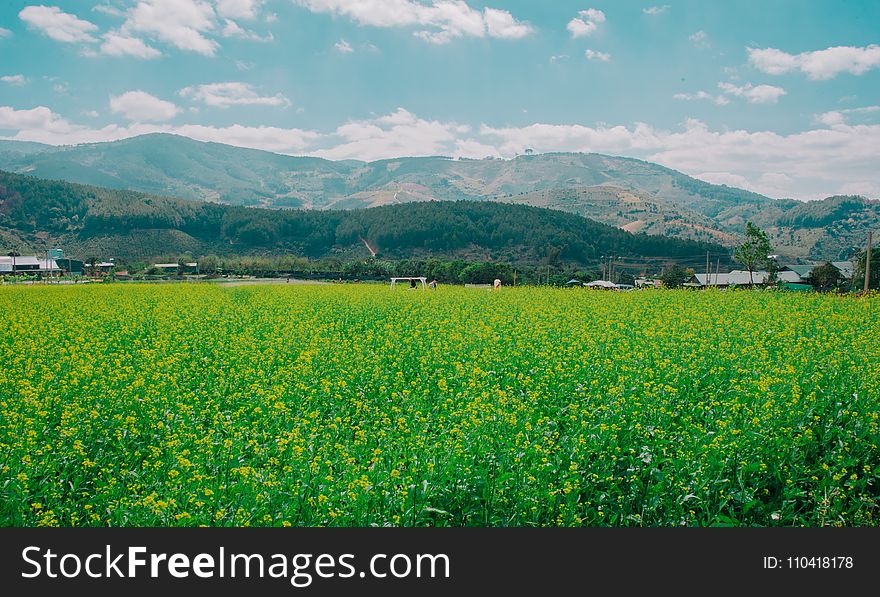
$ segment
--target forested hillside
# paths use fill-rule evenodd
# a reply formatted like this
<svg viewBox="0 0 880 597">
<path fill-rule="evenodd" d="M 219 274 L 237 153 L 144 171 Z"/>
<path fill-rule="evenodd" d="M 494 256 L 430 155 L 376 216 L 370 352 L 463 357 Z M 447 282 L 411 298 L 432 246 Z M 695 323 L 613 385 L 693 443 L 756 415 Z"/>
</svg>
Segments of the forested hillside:
<svg viewBox="0 0 880 597">
<path fill-rule="evenodd" d="M 589 265 L 597 264 L 602 256 L 694 260 L 709 251 L 720 255 L 726 251 L 718 245 L 627 232 L 572 214 L 532 206 L 470 201 L 434 201 L 355 210 L 274 210 L 219 205 L 74 184 L 0 172 L 0 229 L 7 245 L 14 243 L 31 251 L 57 245 L 76 255 L 112 255 L 118 258 L 143 258 L 172 253 L 232 255 L 286 253 L 312 258 L 332 256 L 370 257 L 370 249 L 383 257 L 444 256 L 529 263 L 558 261 Z"/>
</svg>

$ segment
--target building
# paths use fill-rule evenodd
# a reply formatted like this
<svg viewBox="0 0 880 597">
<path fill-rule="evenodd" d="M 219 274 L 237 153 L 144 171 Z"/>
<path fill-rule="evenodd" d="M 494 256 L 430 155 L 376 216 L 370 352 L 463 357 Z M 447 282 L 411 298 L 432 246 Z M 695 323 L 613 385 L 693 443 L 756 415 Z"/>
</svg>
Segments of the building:
<svg viewBox="0 0 880 597">
<path fill-rule="evenodd" d="M 709 286 L 716 287 L 749 286 L 750 282 L 749 272 L 742 270 L 734 270 L 728 273 L 710 274 L 696 274 L 689 279 L 685 285 L 691 287 L 704 287 Z M 781 287 L 785 284 L 787 289 L 798 290 L 803 290 L 811 284 L 811 272 L 817 265 L 789 265 L 780 268 L 776 275 L 777 280 Z M 842 278 L 852 280 L 853 268 L 853 262 L 831 262 L 841 273 Z M 762 270 L 752 272 L 753 285 L 766 285 L 770 283 L 770 276 L 769 272 Z"/>
<path fill-rule="evenodd" d="M 824 262 L 808 265 L 790 265 L 780 268 L 778 276 L 781 281 L 799 284 L 810 284 L 811 273 L 814 268 L 824 264 Z M 840 272 L 841 276 L 844 280 L 851 281 L 853 277 L 855 267 L 853 261 L 832 261 L 831 264 Z"/>
<path fill-rule="evenodd" d="M 855 264 L 851 261 L 833 261 L 830 263 L 840 271 L 842 277 L 846 280 L 851 281 L 853 277 L 855 269 Z"/>
<path fill-rule="evenodd" d="M 182 263 L 184 264 L 172 263 L 160 263 L 154 264 L 151 266 L 160 272 L 160 273 L 168 275 L 183 274 L 199 274 L 199 267 L 197 262 Z"/>
<path fill-rule="evenodd" d="M 750 274 L 748 271 L 738 270 L 734 270 L 728 273 L 708 274 L 704 273 L 698 274 L 694 274 L 685 284 L 685 286 L 694 287 L 733 287 L 755 285 L 764 285 L 768 284 L 770 280 L 770 273 L 764 270 L 754 271 Z"/>
<path fill-rule="evenodd" d="M 777 273 L 777 279 L 781 282 L 796 284 L 801 284 L 805 283 L 805 282 L 801 275 L 794 271 L 786 270 L 782 270 Z"/>
<path fill-rule="evenodd" d="M 659 279 L 652 279 L 641 276 L 634 279 L 634 286 L 637 288 L 662 288 L 662 281 Z"/>
<path fill-rule="evenodd" d="M 55 261 L 64 273 L 67 274 L 80 276 L 84 274 L 85 268 L 85 264 L 83 261 L 64 257 L 62 258 L 56 258 Z"/>
<path fill-rule="evenodd" d="M 813 265 L 789 265 L 779 269 L 780 280 L 783 274 L 787 277 L 783 281 L 794 283 L 809 283 L 811 273 L 815 266 Z M 793 279 L 795 275 L 799 279 Z"/>
<path fill-rule="evenodd" d="M 0 257 L 0 275 L 33 275 L 58 274 L 62 273 L 62 269 L 54 259 L 47 259 L 34 256 L 4 256 Z"/>
<path fill-rule="evenodd" d="M 60 275 L 62 272 L 62 268 L 58 264 L 56 260 L 52 259 L 38 258 L 39 268 L 40 273 L 43 274 Z"/>
<path fill-rule="evenodd" d="M 112 271 L 115 266 L 113 259 L 109 261 L 101 262 L 95 264 L 94 269 L 96 273 L 104 274 L 108 274 Z"/>
</svg>

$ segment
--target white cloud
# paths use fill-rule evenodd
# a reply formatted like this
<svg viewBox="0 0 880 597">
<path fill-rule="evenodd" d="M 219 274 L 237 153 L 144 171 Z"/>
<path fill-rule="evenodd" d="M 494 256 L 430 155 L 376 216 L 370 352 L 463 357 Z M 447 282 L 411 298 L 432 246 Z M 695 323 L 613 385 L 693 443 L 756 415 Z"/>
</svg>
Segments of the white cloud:
<svg viewBox="0 0 880 597">
<path fill-rule="evenodd" d="M 12 75 L 0 76 L 0 82 L 2 82 L 12 86 L 23 86 L 26 82 L 26 78 L 20 74 Z"/>
<path fill-rule="evenodd" d="M 529 35 L 532 31 L 531 25 L 518 21 L 507 11 L 490 8 L 485 8 L 483 17 L 489 37 L 505 39 L 518 39 Z"/>
<path fill-rule="evenodd" d="M 144 36 L 180 49 L 214 57 L 220 44 L 213 37 L 218 36 L 264 42 L 272 41 L 274 37 L 272 33 L 261 35 L 240 25 L 236 20 L 256 20 L 264 0 L 137 0 L 124 14 L 125 20 L 117 34 L 127 40 L 128 54 L 144 58 L 155 57 L 146 44 L 134 46 Z"/>
<path fill-rule="evenodd" d="M 182 135 L 201 141 L 223 143 L 243 147 L 279 152 L 301 154 L 322 135 L 317 133 L 298 129 L 287 129 L 272 127 L 248 127 L 240 125 L 217 127 L 190 124 L 177 126 L 152 123 L 135 123 L 125 126 L 113 124 L 100 128 L 93 128 L 72 124 L 46 107 L 42 106 L 29 110 L 21 110 L 0 106 L 0 129 L 17 131 L 12 139 L 59 145 L 66 145 L 112 141 L 150 133 L 161 132 Z"/>
<path fill-rule="evenodd" d="M 697 47 L 703 49 L 709 48 L 711 44 L 710 43 L 708 36 L 705 31 L 699 30 L 689 36 L 688 39 Z"/>
<path fill-rule="evenodd" d="M 136 122 L 162 122 L 174 118 L 180 110 L 174 103 L 160 99 L 146 92 L 138 90 L 124 93 L 118 96 L 111 96 L 109 102 L 110 110 L 114 113 L 119 113 L 129 120 Z"/>
<path fill-rule="evenodd" d="M 816 117 L 817 122 L 829 126 L 842 125 L 847 123 L 847 116 L 852 115 L 863 115 L 876 113 L 880 113 L 880 106 L 875 105 L 857 108 L 853 108 L 831 111 L 821 114 Z"/>
<path fill-rule="evenodd" d="M 717 84 L 724 94 L 718 95 L 714 95 L 702 90 L 695 93 L 677 93 L 672 97 L 677 100 L 694 101 L 706 100 L 721 106 L 731 103 L 725 94 L 746 99 L 750 103 L 757 104 L 776 103 L 781 96 L 786 95 L 784 88 L 767 85 L 754 86 L 750 83 L 740 86 L 724 82 Z"/>
<path fill-rule="evenodd" d="M 880 105 L 873 105 L 864 107 L 845 109 L 841 111 L 847 114 L 860 114 L 869 113 L 880 112 Z"/>
<path fill-rule="evenodd" d="M 41 31 L 50 38 L 56 41 L 68 43 L 86 42 L 91 43 L 99 41 L 91 34 L 98 30 L 97 26 L 88 21 L 80 19 L 74 15 L 62 11 L 57 7 L 41 6 L 27 6 L 19 12 L 19 18 L 31 27 Z"/>
<path fill-rule="evenodd" d="M 0 39 L 12 36 L 12 31 L 3 27 L 0 27 Z"/>
<path fill-rule="evenodd" d="M 842 46 L 832 47 L 822 50 L 790 54 L 776 48 L 747 48 L 749 62 L 761 72 L 777 75 L 799 70 L 813 80 L 831 79 L 844 71 L 859 76 L 874 68 L 880 68 L 880 46 L 873 44 L 865 47 Z"/>
<path fill-rule="evenodd" d="M 257 18 L 259 9 L 264 0 L 217 0 L 217 13 L 222 17 L 237 19 L 251 20 Z"/>
<path fill-rule="evenodd" d="M 859 195 L 871 198 L 880 198 L 880 183 L 873 181 L 858 181 L 854 182 L 846 182 L 841 185 L 834 194 L 841 195 Z"/>
<path fill-rule="evenodd" d="M 605 15 L 601 10 L 591 8 L 577 12 L 578 16 L 574 18 L 567 24 L 566 28 L 571 34 L 572 38 L 578 38 L 590 35 L 596 31 L 600 25 L 606 21 Z"/>
<path fill-rule="evenodd" d="M 695 177 L 706 182 L 718 185 L 724 185 L 746 189 L 751 186 L 751 182 L 744 176 L 727 172 L 709 172 L 696 173 Z"/>
<path fill-rule="evenodd" d="M 678 93 L 673 96 L 673 99 L 689 101 L 707 100 L 719 105 L 726 105 L 730 103 L 728 99 L 722 95 L 715 96 L 704 91 L 701 90 L 693 94 L 687 93 Z"/>
<path fill-rule="evenodd" d="M 440 44 L 447 43 L 453 39 L 463 37 L 519 39 L 530 34 L 533 30 L 530 24 L 517 20 L 507 11 L 487 7 L 482 11 L 472 8 L 463 0 L 433 0 L 429 5 L 413 0 L 293 0 L 299 5 L 311 11 L 349 17 L 360 25 L 380 27 L 423 27 L 413 34 L 429 43 Z"/>
<path fill-rule="evenodd" d="M 256 66 L 255 63 L 241 60 L 236 60 L 235 65 L 236 69 L 240 71 L 245 71 L 250 70 Z"/>
<path fill-rule="evenodd" d="M 321 136 L 319 133 L 297 129 L 289 129 L 263 126 L 257 127 L 248 127 L 236 124 L 228 127 L 213 127 L 198 125 L 185 125 L 169 129 L 165 131 L 199 140 L 285 153 L 303 153 L 308 146 Z"/>
<path fill-rule="evenodd" d="M 585 56 L 588 60 L 593 61 L 597 61 L 608 62 L 611 58 L 611 54 L 592 50 L 593 49 L 587 49 L 585 52 Z"/>
<path fill-rule="evenodd" d="M 671 6 L 667 4 L 667 5 L 647 7 L 642 10 L 643 13 L 650 16 L 656 16 L 661 14 L 667 11 Z"/>
<path fill-rule="evenodd" d="M 131 56 L 142 59 L 152 59 L 161 56 L 161 52 L 146 44 L 143 40 L 115 31 L 110 31 L 103 35 L 104 40 L 100 47 L 101 54 L 112 56 Z"/>
<path fill-rule="evenodd" d="M 229 38 L 236 38 L 261 42 L 269 42 L 274 40 L 274 35 L 270 32 L 264 36 L 262 36 L 253 31 L 242 28 L 234 21 L 226 18 L 224 27 L 222 31 L 222 36 Z"/>
<path fill-rule="evenodd" d="M 63 134 L 72 130 L 72 125 L 45 106 L 41 106 L 31 109 L 18 110 L 8 106 L 0 106 L 0 130 L 12 130 L 20 133 L 30 131 L 40 131 L 48 135 Z"/>
<path fill-rule="evenodd" d="M 497 148 L 492 145 L 482 143 L 471 138 L 460 140 L 456 142 L 455 150 L 451 153 L 454 158 L 476 158 L 481 159 L 487 157 L 499 158 L 502 157 Z"/>
<path fill-rule="evenodd" d="M 450 155 L 457 146 L 459 136 L 469 132 L 470 128 L 456 124 L 421 119 L 400 107 L 395 113 L 375 119 L 351 121 L 337 128 L 334 137 L 341 142 L 328 148 L 314 151 L 314 155 L 331 159 L 351 159 L 372 160 L 404 156 Z"/>
<path fill-rule="evenodd" d="M 203 103 L 207 106 L 222 108 L 227 108 L 231 106 L 244 105 L 287 106 L 291 105 L 290 100 L 280 93 L 273 96 L 260 96 L 249 83 L 237 82 L 224 82 L 186 87 L 179 91 L 180 95 Z"/>
<path fill-rule="evenodd" d="M 100 115 L 99 114 L 96 110 L 90 110 L 82 112 L 82 116 L 83 115 L 90 118 L 96 118 Z"/>
<path fill-rule="evenodd" d="M 745 98 L 749 103 L 758 104 L 773 104 L 777 103 L 779 98 L 787 93 L 783 88 L 769 85 L 762 85 L 754 86 L 750 83 L 740 86 L 729 83 L 722 82 L 717 85 L 723 92 L 727 94 Z"/>
<path fill-rule="evenodd" d="M 266 23 L 270 24 L 274 23 L 278 21 L 278 17 L 276 13 L 270 13 L 266 15 L 265 20 Z"/>
<path fill-rule="evenodd" d="M 135 6 L 127 11 L 126 19 L 121 28 L 123 33 L 141 33 L 174 46 L 182 50 L 190 51 L 212 57 L 218 47 L 217 42 L 205 36 L 216 28 L 216 16 L 212 5 L 202 0 L 139 0 Z"/>
<path fill-rule="evenodd" d="M 101 13 L 116 17 L 120 17 L 124 15 L 124 11 L 121 9 L 108 3 L 109 4 L 101 4 L 95 5 L 92 9 L 92 11 Z"/>
<path fill-rule="evenodd" d="M 334 48 L 339 52 L 343 54 L 351 53 L 354 51 L 352 47 L 346 40 L 343 39 L 338 42 L 334 44 Z"/>
<path fill-rule="evenodd" d="M 569 56 L 564 54 L 560 54 L 562 55 L 552 55 L 548 61 L 552 64 L 557 64 L 564 61 L 569 59 Z"/>
<path fill-rule="evenodd" d="M 845 122 L 845 119 L 843 114 L 839 111 L 830 111 L 822 114 L 817 117 L 817 121 L 828 126 L 832 126 L 846 123 Z"/>
</svg>

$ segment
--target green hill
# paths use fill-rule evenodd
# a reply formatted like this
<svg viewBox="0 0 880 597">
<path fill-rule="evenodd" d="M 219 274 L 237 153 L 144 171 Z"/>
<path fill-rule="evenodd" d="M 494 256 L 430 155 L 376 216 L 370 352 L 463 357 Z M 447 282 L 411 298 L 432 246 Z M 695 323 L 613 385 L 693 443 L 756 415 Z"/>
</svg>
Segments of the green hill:
<svg viewBox="0 0 880 597">
<path fill-rule="evenodd" d="M 557 153 L 518 156 L 514 159 L 453 159 L 445 157 L 396 158 L 368 163 L 351 160 L 336 162 L 317 158 L 285 156 L 269 152 L 195 141 L 189 138 L 165 134 L 151 134 L 114 142 L 62 147 L 7 141 L 0 143 L 0 169 L 121 190 L 130 190 L 235 206 L 343 210 L 432 201 L 487 200 L 551 208 L 581 215 L 624 230 L 734 246 L 749 219 L 770 232 L 778 252 L 791 258 L 837 259 L 854 244 L 862 243 L 868 226 L 880 224 L 880 204 L 859 197 L 849 198 L 842 207 L 837 198 L 806 204 L 788 199 L 778 200 L 740 189 L 703 182 L 666 167 L 636 159 L 595 154 Z"/>
<path fill-rule="evenodd" d="M 573 214 L 531 206 L 469 201 L 424 202 L 357 210 L 273 210 L 206 203 L 89 186 L 0 172 L 0 233 L 6 244 L 18 244 L 21 250 L 39 251 L 54 245 L 80 257 L 113 256 L 119 259 L 142 259 L 169 254 L 217 255 L 290 254 L 312 258 L 329 257 L 368 258 L 368 245 L 382 257 L 397 259 L 432 256 L 528 263 L 556 261 L 587 266 L 597 265 L 601 256 L 612 254 L 635 261 L 670 260 L 699 263 L 707 251 L 725 255 L 725 250 L 718 245 L 627 232 Z"/>
</svg>

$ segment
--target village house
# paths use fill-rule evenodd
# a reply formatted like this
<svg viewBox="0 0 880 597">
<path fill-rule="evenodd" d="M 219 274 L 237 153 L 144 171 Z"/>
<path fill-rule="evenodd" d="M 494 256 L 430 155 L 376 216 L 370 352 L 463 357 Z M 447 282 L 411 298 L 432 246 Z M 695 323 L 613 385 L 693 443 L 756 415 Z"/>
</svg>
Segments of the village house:
<svg viewBox="0 0 880 597">
<path fill-rule="evenodd" d="M 684 285 L 688 287 L 720 287 L 718 288 L 750 286 L 750 279 L 753 286 L 764 286 L 769 284 L 771 278 L 770 273 L 764 270 L 753 271 L 750 278 L 749 272 L 744 270 L 734 270 L 728 273 L 709 274 L 703 273 L 694 274 Z M 811 282 L 810 277 L 812 270 L 820 264 L 812 265 L 789 265 L 781 267 L 776 275 L 776 279 L 781 286 L 791 289 L 796 289 L 800 286 L 807 287 Z M 831 262 L 841 273 L 842 278 L 848 280 L 852 279 L 854 268 L 853 263 L 848 261 Z"/>
<path fill-rule="evenodd" d="M 0 275 L 22 275 L 20 274 L 31 275 L 60 274 L 62 269 L 55 260 L 51 259 L 40 258 L 35 256 L 25 256 L 4 256 L 0 257 Z"/>
</svg>

